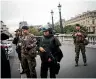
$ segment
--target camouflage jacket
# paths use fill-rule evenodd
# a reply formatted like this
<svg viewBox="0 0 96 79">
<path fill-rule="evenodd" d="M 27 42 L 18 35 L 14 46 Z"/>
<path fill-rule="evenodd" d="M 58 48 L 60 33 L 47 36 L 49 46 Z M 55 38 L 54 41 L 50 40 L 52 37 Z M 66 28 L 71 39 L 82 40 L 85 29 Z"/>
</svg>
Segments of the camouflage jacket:
<svg viewBox="0 0 96 79">
<path fill-rule="evenodd" d="M 74 41 L 75 45 L 77 43 L 83 43 L 86 37 L 87 37 L 87 33 L 85 31 L 81 30 L 78 30 L 74 32 L 72 36 L 73 36 Z M 82 34 L 80 35 L 76 35 L 75 37 L 76 32 L 77 34 L 78 32 Z"/>
<path fill-rule="evenodd" d="M 35 37 L 34 36 L 34 35 L 29 33 L 28 35 L 24 36 L 22 36 L 21 48 L 21 52 L 26 55 L 30 55 L 31 57 L 35 57 L 36 55 L 36 42 L 37 42 Z"/>
</svg>

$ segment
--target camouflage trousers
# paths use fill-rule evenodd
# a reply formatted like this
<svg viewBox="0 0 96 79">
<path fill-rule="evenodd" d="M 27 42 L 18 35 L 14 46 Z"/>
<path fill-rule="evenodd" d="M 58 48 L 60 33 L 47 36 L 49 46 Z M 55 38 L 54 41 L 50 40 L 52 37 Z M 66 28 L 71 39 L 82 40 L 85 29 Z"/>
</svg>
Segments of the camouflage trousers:
<svg viewBox="0 0 96 79">
<path fill-rule="evenodd" d="M 85 51 L 86 53 L 85 45 L 82 43 L 78 43 L 80 44 L 75 44 L 75 49 L 76 55 L 75 56 L 75 60 L 78 64 L 79 58 L 80 51 L 81 51 L 84 63 L 86 63 L 87 59 L 86 61 L 86 56 Z"/>
<path fill-rule="evenodd" d="M 35 70 L 36 65 L 36 61 L 35 58 L 33 58 L 28 55 L 26 55 L 22 54 L 22 56 L 21 54 L 22 58 L 21 62 L 24 69 L 25 74 L 26 72 L 27 78 L 37 78 L 36 69 Z"/>
</svg>

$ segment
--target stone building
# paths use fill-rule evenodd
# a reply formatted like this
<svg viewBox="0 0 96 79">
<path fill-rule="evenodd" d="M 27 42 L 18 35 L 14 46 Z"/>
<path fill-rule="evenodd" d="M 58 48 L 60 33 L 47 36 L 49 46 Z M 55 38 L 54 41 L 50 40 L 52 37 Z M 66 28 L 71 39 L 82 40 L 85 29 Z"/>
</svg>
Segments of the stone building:
<svg viewBox="0 0 96 79">
<path fill-rule="evenodd" d="M 65 26 L 72 25 L 79 24 L 87 28 L 88 32 L 91 33 L 95 33 L 96 35 L 96 10 L 92 11 L 88 11 L 81 14 L 77 16 L 72 18 L 69 20 L 65 21 Z"/>
</svg>

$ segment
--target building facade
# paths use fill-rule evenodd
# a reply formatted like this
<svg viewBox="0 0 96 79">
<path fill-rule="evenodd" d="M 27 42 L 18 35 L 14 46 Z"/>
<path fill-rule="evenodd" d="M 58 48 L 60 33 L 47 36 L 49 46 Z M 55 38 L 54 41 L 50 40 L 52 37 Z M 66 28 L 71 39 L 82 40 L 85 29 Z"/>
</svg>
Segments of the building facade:
<svg viewBox="0 0 96 79">
<path fill-rule="evenodd" d="M 90 11 L 84 12 L 84 13 L 70 19 L 71 20 L 65 21 L 65 26 L 72 25 L 79 24 L 87 28 L 88 32 L 91 33 L 95 33 L 96 35 L 96 10 L 92 11 Z"/>
<path fill-rule="evenodd" d="M 10 28 L 7 28 L 7 27 L 2 20 L 1 22 L 0 20 L 0 34 L 1 32 L 6 34 L 10 36 L 12 35 L 10 34 L 8 29 Z"/>
</svg>

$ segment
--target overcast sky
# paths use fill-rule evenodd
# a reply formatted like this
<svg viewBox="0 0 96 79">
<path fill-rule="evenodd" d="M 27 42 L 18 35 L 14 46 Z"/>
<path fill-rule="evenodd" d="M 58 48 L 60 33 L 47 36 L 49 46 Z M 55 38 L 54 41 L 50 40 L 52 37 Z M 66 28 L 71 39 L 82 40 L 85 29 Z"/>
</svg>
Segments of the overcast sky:
<svg viewBox="0 0 96 79">
<path fill-rule="evenodd" d="M 71 19 L 70 18 L 82 13 L 82 12 L 86 12 L 88 10 L 96 10 L 96 1 L 94 0 L 1 0 L 1 20 L 3 20 L 5 24 L 6 24 L 9 29 L 10 32 L 14 32 L 15 29 L 19 27 L 19 22 L 24 20 L 28 22 L 29 25 L 44 25 L 48 23 L 49 21 L 51 24 L 51 13 L 50 13 L 52 9 L 54 12 L 54 22 L 57 22 L 59 19 L 58 7 L 57 7 L 59 3 L 62 5 L 62 9 L 61 7 L 62 13 L 62 19 L 69 20 L 67 19 Z"/>
</svg>

